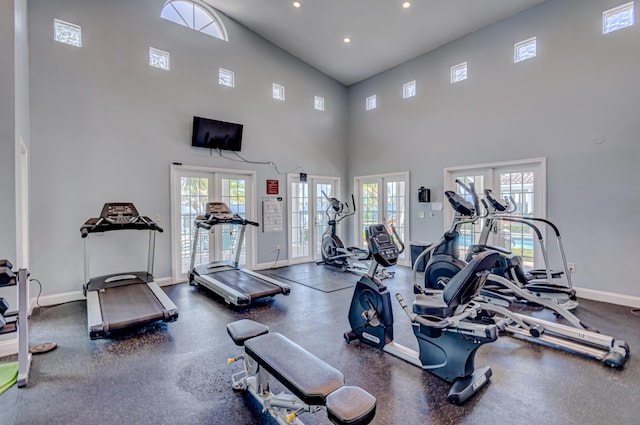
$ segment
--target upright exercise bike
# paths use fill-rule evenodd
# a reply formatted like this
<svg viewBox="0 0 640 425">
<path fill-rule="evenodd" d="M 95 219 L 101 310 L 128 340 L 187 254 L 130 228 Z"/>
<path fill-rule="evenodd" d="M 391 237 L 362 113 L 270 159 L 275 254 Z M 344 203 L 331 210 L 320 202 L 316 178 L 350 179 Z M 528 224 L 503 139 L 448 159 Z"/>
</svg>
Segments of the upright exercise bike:
<svg viewBox="0 0 640 425">
<path fill-rule="evenodd" d="M 374 259 L 367 273 L 360 278 L 355 287 L 348 316 L 351 329 L 343 335 L 348 343 L 357 339 L 366 344 L 373 346 L 434 374 L 452 384 L 447 398 L 450 403 L 459 404 L 467 400 L 488 382 L 492 372 L 488 365 L 476 369 L 474 364 L 476 351 L 483 344 L 493 342 L 497 339 L 497 325 L 470 322 L 480 314 L 480 309 L 471 302 L 478 294 L 498 256 L 495 252 L 487 251 L 478 255 L 459 273 L 451 279 L 443 291 L 435 291 L 428 295 L 418 295 L 411 311 L 400 294 L 396 294 L 397 299 L 409 318 L 419 346 L 419 353 L 393 342 L 393 316 L 390 293 L 380 280 L 374 277 L 378 265 L 389 267 L 395 265 L 404 247 L 399 248 L 383 224 L 369 226 L 367 233 L 369 249 Z"/>
<path fill-rule="evenodd" d="M 346 247 L 339 237 L 336 232 L 337 224 L 344 219 L 355 214 L 356 210 L 354 195 L 350 206 L 348 202 L 344 203 L 334 197 L 329 197 L 323 190 L 322 193 L 328 202 L 328 204 L 325 214 L 328 218 L 327 227 L 322 237 L 322 260 L 317 262 L 317 264 L 323 264 L 339 268 L 345 271 L 362 274 L 367 271 L 368 267 L 361 262 L 372 259 L 369 250 L 356 247 Z M 378 277 L 382 279 L 392 277 L 394 273 L 390 273 L 383 268 L 378 273 Z"/>
</svg>

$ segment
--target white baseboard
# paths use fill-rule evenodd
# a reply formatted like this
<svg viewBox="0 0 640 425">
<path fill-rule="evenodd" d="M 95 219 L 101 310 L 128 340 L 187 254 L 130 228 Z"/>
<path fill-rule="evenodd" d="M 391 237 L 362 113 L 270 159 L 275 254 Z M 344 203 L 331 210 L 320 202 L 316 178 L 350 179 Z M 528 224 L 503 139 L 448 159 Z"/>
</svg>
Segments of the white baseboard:
<svg viewBox="0 0 640 425">
<path fill-rule="evenodd" d="M 155 279 L 155 282 L 161 287 L 165 286 L 169 286 L 173 285 L 177 283 L 182 283 L 180 282 L 174 282 L 173 278 L 171 277 L 163 277 L 165 278 L 161 278 Z"/>
<path fill-rule="evenodd" d="M 274 262 L 256 264 L 253 270 L 267 270 L 267 269 L 283 267 L 290 265 L 289 261 L 285 259 L 286 260 L 277 261 L 274 265 Z"/>
<path fill-rule="evenodd" d="M 574 287 L 576 291 L 576 295 L 580 298 L 603 302 L 635 308 L 640 308 L 640 297 L 627 295 L 584 288 Z"/>
<path fill-rule="evenodd" d="M 0 342 L 0 357 L 2 357 L 17 354 L 18 352 L 18 343 L 17 332 L 12 339 L 5 340 Z"/>
</svg>

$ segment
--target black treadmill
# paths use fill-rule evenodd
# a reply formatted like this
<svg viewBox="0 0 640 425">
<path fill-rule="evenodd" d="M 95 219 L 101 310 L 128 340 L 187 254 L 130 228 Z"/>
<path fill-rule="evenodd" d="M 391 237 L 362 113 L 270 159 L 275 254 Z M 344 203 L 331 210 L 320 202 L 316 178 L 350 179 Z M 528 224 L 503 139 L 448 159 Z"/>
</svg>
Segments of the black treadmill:
<svg viewBox="0 0 640 425">
<path fill-rule="evenodd" d="M 246 225 L 259 226 L 257 222 L 250 221 L 233 213 L 224 202 L 209 202 L 207 206 L 206 214 L 197 216 L 194 223 L 195 229 L 191 257 L 189 283 L 193 285 L 200 285 L 219 295 L 228 303 L 237 306 L 245 306 L 250 304 L 255 300 L 280 294 L 289 295 L 290 287 L 286 284 L 270 277 L 252 271 L 239 266 L 240 252 L 245 236 Z M 199 236 L 199 229 L 210 231 L 214 226 L 224 224 L 239 225 L 240 229 L 234 245 L 234 257 L 232 261 L 218 261 L 195 266 L 195 260 Z"/>
<path fill-rule="evenodd" d="M 99 218 L 89 218 L 79 229 L 84 240 L 85 280 L 82 291 L 87 298 L 87 314 L 89 335 L 91 339 L 103 338 L 114 332 L 142 326 L 157 321 L 173 322 L 179 317 L 177 307 L 154 281 L 153 270 L 156 233 L 164 230 L 148 217 L 140 215 L 132 203 L 105 203 Z M 90 278 L 87 236 L 92 233 L 99 233 L 117 230 L 149 230 L 148 266 L 146 271 L 127 272 Z"/>
</svg>

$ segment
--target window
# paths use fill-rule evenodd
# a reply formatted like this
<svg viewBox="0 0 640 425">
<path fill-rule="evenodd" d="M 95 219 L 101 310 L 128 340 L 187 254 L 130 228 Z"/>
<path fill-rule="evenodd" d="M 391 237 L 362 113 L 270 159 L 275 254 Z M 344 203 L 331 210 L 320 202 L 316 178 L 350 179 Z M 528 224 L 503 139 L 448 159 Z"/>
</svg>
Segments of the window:
<svg viewBox="0 0 640 425">
<path fill-rule="evenodd" d="M 372 95 L 372 96 L 367 97 L 365 103 L 365 108 L 367 111 L 370 110 L 376 109 L 377 105 L 376 95 Z"/>
<path fill-rule="evenodd" d="M 634 25 L 634 3 L 633 1 L 603 12 L 603 34 L 605 34 Z"/>
<path fill-rule="evenodd" d="M 61 43 L 72 45 L 78 47 L 82 47 L 81 27 L 77 25 L 54 19 L 54 40 Z"/>
<path fill-rule="evenodd" d="M 460 64 L 456 65 L 451 68 L 451 84 L 453 84 L 467 79 L 467 62 L 465 62 Z"/>
<path fill-rule="evenodd" d="M 516 63 L 529 59 L 536 57 L 536 37 L 535 37 L 514 44 L 514 63 Z"/>
<path fill-rule="evenodd" d="M 272 97 L 277 100 L 285 101 L 285 87 L 281 85 L 274 83 L 272 85 Z"/>
<path fill-rule="evenodd" d="M 416 81 L 414 80 L 415 81 L 408 82 L 403 85 L 403 99 L 408 99 L 406 98 L 412 97 L 416 95 Z"/>
<path fill-rule="evenodd" d="M 161 50 L 150 47 L 149 50 L 149 65 L 158 68 L 169 71 L 170 67 L 170 57 L 169 53 Z"/>
<path fill-rule="evenodd" d="M 517 208 L 513 214 L 532 217 L 545 217 L 546 213 L 545 197 L 546 161 L 543 157 L 525 160 L 457 167 L 445 169 L 445 189 L 454 190 L 471 202 L 471 196 L 456 183 L 456 178 L 466 184 L 474 182 L 476 192 L 481 200 L 484 189 L 492 189 L 495 195 L 501 199 L 508 198 L 513 199 Z M 508 221 L 498 221 L 497 225 L 487 236 L 489 245 L 500 246 L 522 257 L 526 269 L 544 266 L 545 261 L 532 228 Z M 468 247 L 479 242 L 483 233 L 483 222 L 479 220 L 475 223 L 462 225 L 459 230 L 460 258 L 465 258 Z M 447 205 L 445 209 L 447 229 L 452 222 L 455 211 Z M 542 227 L 543 236 L 547 229 Z M 481 211 L 485 209 L 480 205 Z"/>
<path fill-rule="evenodd" d="M 235 86 L 234 77 L 234 72 L 223 68 L 219 68 L 219 79 L 218 81 L 219 85 L 225 85 L 223 86 L 233 87 Z"/>
<path fill-rule="evenodd" d="M 324 111 L 325 109 L 325 105 L 324 103 L 325 101 L 323 97 L 315 96 L 314 99 L 314 109 L 321 111 Z"/>
<path fill-rule="evenodd" d="M 226 41 L 228 41 L 227 32 L 222 22 L 214 10 L 203 2 L 198 0 L 170 0 L 165 2 L 160 15 L 162 18 L 195 30 L 213 37 Z"/>
</svg>

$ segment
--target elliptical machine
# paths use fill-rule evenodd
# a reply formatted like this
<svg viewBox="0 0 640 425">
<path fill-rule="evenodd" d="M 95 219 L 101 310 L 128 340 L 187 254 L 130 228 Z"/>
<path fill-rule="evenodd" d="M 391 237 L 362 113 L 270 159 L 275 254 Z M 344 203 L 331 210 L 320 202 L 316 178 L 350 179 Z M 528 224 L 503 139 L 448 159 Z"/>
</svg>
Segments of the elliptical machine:
<svg viewBox="0 0 640 425">
<path fill-rule="evenodd" d="M 328 202 L 328 206 L 324 213 L 328 218 L 327 227 L 322 237 L 322 260 L 317 262 L 318 265 L 323 264 L 339 268 L 344 271 L 349 272 L 353 272 L 361 274 L 367 271 L 368 267 L 360 262 L 372 259 L 369 250 L 356 247 L 346 247 L 339 237 L 336 232 L 337 224 L 344 219 L 355 214 L 356 210 L 354 195 L 352 193 L 352 204 L 342 202 L 334 197 L 329 198 L 323 190 L 322 193 Z M 378 273 L 378 277 L 382 279 L 393 277 L 393 273 L 387 272 L 383 267 Z"/>
<path fill-rule="evenodd" d="M 566 308 L 551 299 L 545 298 L 522 287 L 517 283 L 495 274 L 489 274 L 486 280 L 486 284 L 478 294 L 474 304 L 482 310 L 480 319 L 494 323 L 498 328 L 516 338 L 523 339 L 596 360 L 612 368 L 622 368 L 629 357 L 629 347 L 626 342 L 601 333 L 588 326 Z M 509 308 L 514 301 L 521 301 L 549 309 L 558 317 L 564 319 L 566 325 L 511 311 Z M 447 191 L 446 196 L 452 206 L 460 216 L 457 221 L 458 225 L 476 220 L 477 203 L 473 205 L 455 192 Z M 418 281 L 417 266 L 423 257 L 438 250 L 440 246 L 446 246 L 449 241 L 456 238 L 457 232 L 449 231 L 440 240 L 421 253 L 415 260 L 413 271 L 414 292 L 418 294 L 429 294 L 432 290 L 421 287 Z M 451 283 L 464 272 L 464 268 L 450 278 L 443 278 L 438 281 L 444 285 L 446 291 Z M 480 255 L 490 252 L 496 254 L 497 250 L 486 250 L 475 255 L 473 261 Z M 498 260 L 505 255 L 501 250 L 494 259 Z M 455 230 L 456 222 L 451 229 Z M 414 304 L 414 312 L 418 312 Z M 417 295 L 417 300 L 423 295 Z M 442 261 L 447 261 L 443 256 Z M 494 264 L 491 269 L 496 269 Z M 461 265 L 465 263 L 459 260 Z"/>
<path fill-rule="evenodd" d="M 521 259 L 506 248 L 486 245 L 490 229 L 493 225 L 493 221 L 499 219 L 516 222 L 531 227 L 537 235 L 544 258 L 545 271 L 538 271 L 538 275 L 545 273 L 551 280 L 552 272 L 547 268 L 548 260 L 541 232 L 528 218 L 514 218 L 497 216 L 494 208 L 503 207 L 502 211 L 509 211 L 509 206 L 498 202 L 493 198 L 488 199 L 492 204 L 493 213 L 484 201 L 485 211 L 484 215 L 479 215 L 480 208 L 473 181 L 467 185 L 456 179 L 457 184 L 471 196 L 473 204 L 452 191 L 446 191 L 445 195 L 456 212 L 451 228 L 444 234 L 443 241 L 435 245 L 425 269 L 424 288 L 441 289 L 446 285 L 447 280 L 459 272 L 474 255 L 485 250 L 497 251 L 501 254 L 487 283 L 496 297 L 503 295 L 507 297 L 514 295 L 513 291 L 503 285 L 502 281 L 494 283 L 493 275 L 506 278 L 531 294 L 537 299 L 546 299 L 569 310 L 575 309 L 578 305 L 575 291 L 569 286 L 558 285 L 550 281 L 534 280 L 530 282 L 524 277 L 525 273 L 521 266 Z M 475 222 L 483 217 L 485 221 L 479 244 L 470 246 L 467 254 L 466 261 L 460 260 L 459 245 L 459 229 L 463 224 Z M 541 219 L 536 219 L 547 223 L 551 222 Z M 553 272 L 554 277 L 560 272 Z"/>
<path fill-rule="evenodd" d="M 343 334 L 347 343 L 358 340 L 402 359 L 434 374 L 452 384 L 447 400 L 455 404 L 463 403 L 488 382 L 492 372 L 488 365 L 476 369 L 474 364 L 476 351 L 481 345 L 497 340 L 497 327 L 493 324 L 474 323 L 470 321 L 478 316 L 480 309 L 470 302 L 476 297 L 487 277 L 499 254 L 488 251 L 480 254 L 450 281 L 444 291 L 436 291 L 428 295 L 418 295 L 412 312 L 400 294 L 396 293 L 396 298 L 409 318 L 419 346 L 419 353 L 393 342 L 393 316 L 390 293 L 380 280 L 374 277 L 378 265 L 389 267 L 395 265 L 404 247 L 397 236 L 401 248 L 395 243 L 383 224 L 369 226 L 366 233 L 370 252 L 374 258 L 367 273 L 360 278 L 355 287 L 348 316 L 351 329 Z"/>
</svg>

